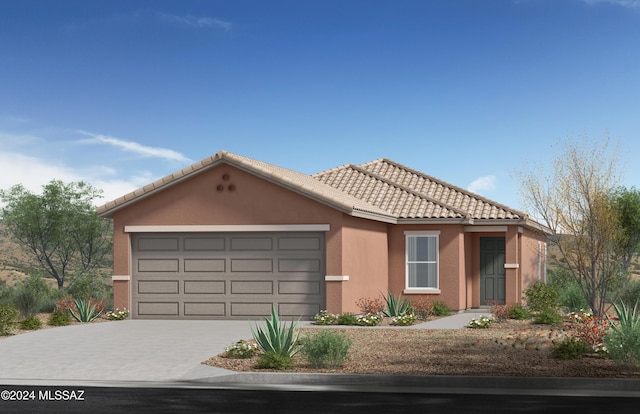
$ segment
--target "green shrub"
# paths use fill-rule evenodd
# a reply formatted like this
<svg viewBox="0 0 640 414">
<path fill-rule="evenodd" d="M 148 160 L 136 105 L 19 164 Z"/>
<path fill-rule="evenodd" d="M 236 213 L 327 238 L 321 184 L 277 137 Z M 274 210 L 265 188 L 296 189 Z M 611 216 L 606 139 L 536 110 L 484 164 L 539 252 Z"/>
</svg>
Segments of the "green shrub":
<svg viewBox="0 0 640 414">
<path fill-rule="evenodd" d="M 640 278 L 635 280 L 631 280 L 623 286 L 619 293 L 619 302 L 624 303 L 630 306 L 640 303 Z"/>
<path fill-rule="evenodd" d="M 552 357 L 559 359 L 579 359 L 583 357 L 588 354 L 592 353 L 592 347 L 586 342 L 579 338 L 573 337 L 569 337 L 560 342 L 561 343 L 556 344 L 552 352 Z"/>
<path fill-rule="evenodd" d="M 11 304 L 13 305 L 13 298 L 15 291 L 15 287 L 7 285 L 5 285 L 0 288 L 0 304 L 6 305 Z"/>
<path fill-rule="evenodd" d="M 337 368 L 343 365 L 352 342 L 345 334 L 329 330 L 324 330 L 312 336 L 302 337 L 302 344 L 301 353 L 304 359 L 315 368 Z"/>
<path fill-rule="evenodd" d="M 98 301 L 104 302 L 108 298 L 107 287 L 106 285 L 100 276 L 96 274 L 84 274 L 82 275 L 77 275 L 72 278 L 67 290 L 68 293 L 75 299 L 85 299 L 92 298 Z"/>
<path fill-rule="evenodd" d="M 4 336 L 9 335 L 12 333 L 15 326 L 15 321 L 19 314 L 17 310 L 13 304 L 0 304 L 0 336 Z"/>
<path fill-rule="evenodd" d="M 358 319 L 355 314 L 348 312 L 338 315 L 337 322 L 338 325 L 357 325 L 358 323 Z"/>
<path fill-rule="evenodd" d="M 392 316 L 391 325 L 400 326 L 408 326 L 412 325 L 416 322 L 417 318 L 413 313 L 406 313 L 404 314 L 399 316 L 393 317 Z"/>
<path fill-rule="evenodd" d="M 265 319 L 266 325 L 266 333 L 262 328 L 256 327 L 256 331 L 251 327 L 253 337 L 259 347 L 266 354 L 271 354 L 290 358 L 296 354 L 299 350 L 298 339 L 300 333 L 295 331 L 296 324 L 292 321 L 287 329 L 286 323 L 281 323 L 274 306 L 272 310 L 271 320 Z"/>
<path fill-rule="evenodd" d="M 590 307 L 587 302 L 582 291 L 576 281 L 572 281 L 560 290 L 559 303 L 568 313 L 573 312 L 577 312 L 583 309 L 589 309 Z"/>
<path fill-rule="evenodd" d="M 36 316 L 32 316 L 20 322 L 20 328 L 24 330 L 36 330 L 41 328 L 42 327 L 42 323 L 40 319 Z"/>
<path fill-rule="evenodd" d="M 470 328 L 481 329 L 485 329 L 490 328 L 493 322 L 493 319 L 487 316 L 483 315 L 478 319 L 471 319 L 468 325 Z"/>
<path fill-rule="evenodd" d="M 638 307 L 637 303 L 633 308 L 627 307 L 624 303 L 619 306 L 615 305 L 614 308 L 618 318 L 618 322 L 612 324 L 611 329 L 603 338 L 606 349 L 611 358 L 621 364 L 636 366 L 640 366 L 640 314 L 638 314 Z"/>
<path fill-rule="evenodd" d="M 258 350 L 257 344 L 248 342 L 244 340 L 239 340 L 239 341 L 230 346 L 225 348 L 225 355 L 227 358 L 240 359 L 246 359 L 251 358 L 257 354 Z"/>
<path fill-rule="evenodd" d="M 431 314 L 432 314 L 436 316 L 448 316 L 452 313 L 451 312 L 450 308 L 443 302 L 439 301 L 436 301 L 432 303 Z"/>
<path fill-rule="evenodd" d="M 407 313 L 411 310 L 411 303 L 406 299 L 402 298 L 401 293 L 397 298 L 389 292 L 387 296 L 384 298 L 386 306 L 383 312 L 385 316 L 392 317 L 396 317 L 401 316 Z"/>
<path fill-rule="evenodd" d="M 15 291 L 13 297 L 13 302 L 21 317 L 27 319 L 40 312 L 44 304 L 45 298 L 40 291 L 31 289 L 27 286 L 21 284 Z"/>
<path fill-rule="evenodd" d="M 514 304 L 510 306 L 508 316 L 509 319 L 521 320 L 525 320 L 531 318 L 531 314 L 528 309 L 520 304 Z"/>
<path fill-rule="evenodd" d="M 48 320 L 48 324 L 52 326 L 65 326 L 69 325 L 71 321 L 71 317 L 69 313 L 58 309 L 56 309 L 50 315 Z"/>
<path fill-rule="evenodd" d="M 554 325 L 558 325 L 562 323 L 562 318 L 556 310 L 548 309 L 544 309 L 536 314 L 534 317 L 534 323 L 539 324 Z"/>
<path fill-rule="evenodd" d="M 560 290 L 557 285 L 548 284 L 543 281 L 537 281 L 524 290 L 524 294 L 526 298 L 527 307 L 534 313 L 539 313 L 550 310 L 556 310 L 559 308 Z"/>
<path fill-rule="evenodd" d="M 320 313 L 316 314 L 314 318 L 314 320 L 315 324 L 320 325 L 336 325 L 338 322 L 338 315 L 332 314 L 328 312 L 325 310 L 321 310 Z"/>
<path fill-rule="evenodd" d="M 96 302 L 90 298 L 86 299 L 74 299 L 74 307 L 69 309 L 70 314 L 76 321 L 81 322 L 91 322 L 100 316 L 103 312 L 101 304 Z"/>
<path fill-rule="evenodd" d="M 266 369 L 284 370 L 289 369 L 293 367 L 293 361 L 292 357 L 272 351 L 270 351 L 261 355 L 258 360 L 257 365 L 256 363 L 257 368 Z"/>
</svg>

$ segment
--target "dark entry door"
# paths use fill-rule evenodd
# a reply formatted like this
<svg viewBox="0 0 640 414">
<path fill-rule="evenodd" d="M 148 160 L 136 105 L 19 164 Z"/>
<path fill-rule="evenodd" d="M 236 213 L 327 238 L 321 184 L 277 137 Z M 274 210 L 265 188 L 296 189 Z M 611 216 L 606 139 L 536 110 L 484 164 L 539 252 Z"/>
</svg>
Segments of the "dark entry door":
<svg viewBox="0 0 640 414">
<path fill-rule="evenodd" d="M 480 292 L 480 301 L 481 305 L 488 305 L 494 302 L 501 304 L 505 304 L 505 293 L 506 289 L 505 274 L 505 237 L 480 237 L 480 279 L 481 283 Z"/>
</svg>

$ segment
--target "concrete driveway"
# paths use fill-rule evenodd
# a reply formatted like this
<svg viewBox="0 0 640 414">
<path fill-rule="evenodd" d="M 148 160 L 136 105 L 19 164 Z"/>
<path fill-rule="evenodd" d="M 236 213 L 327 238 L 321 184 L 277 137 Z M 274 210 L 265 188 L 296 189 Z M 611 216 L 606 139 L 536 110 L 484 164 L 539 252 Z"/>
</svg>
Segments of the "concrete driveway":
<svg viewBox="0 0 640 414">
<path fill-rule="evenodd" d="M 84 324 L 42 330 L 0 339 L 0 384 L 44 384 L 59 381 L 176 381 L 230 374 L 229 371 L 201 365 L 201 362 L 216 354 L 223 352 L 225 347 L 241 339 L 251 339 L 250 327 L 256 322 L 242 321 L 217 321 L 125 320 L 100 323 Z"/>
</svg>

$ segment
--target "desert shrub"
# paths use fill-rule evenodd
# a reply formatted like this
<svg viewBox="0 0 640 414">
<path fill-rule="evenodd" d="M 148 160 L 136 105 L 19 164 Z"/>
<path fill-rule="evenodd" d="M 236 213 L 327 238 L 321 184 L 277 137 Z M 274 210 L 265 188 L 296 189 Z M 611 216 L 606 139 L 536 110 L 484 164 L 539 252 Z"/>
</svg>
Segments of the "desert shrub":
<svg viewBox="0 0 640 414">
<path fill-rule="evenodd" d="M 408 326 L 412 325 L 416 322 L 417 318 L 413 313 L 406 313 L 404 314 L 399 316 L 393 317 L 392 316 L 391 325 L 400 326 Z"/>
<path fill-rule="evenodd" d="M 569 337 L 556 344 L 552 352 L 552 357 L 559 359 L 579 359 L 592 352 L 592 347 L 587 343 L 581 339 L 577 337 Z"/>
<path fill-rule="evenodd" d="M 112 320 L 123 320 L 127 318 L 129 314 L 128 310 L 125 308 L 121 310 L 118 308 L 114 308 L 116 309 L 107 312 L 106 315 L 107 319 Z"/>
<path fill-rule="evenodd" d="M 637 304 L 632 308 L 623 303 L 619 306 L 615 304 L 614 308 L 618 318 L 618 322 L 613 323 L 610 330 L 603 338 L 606 349 L 610 357 L 619 363 L 634 366 L 640 365 L 640 317 Z"/>
<path fill-rule="evenodd" d="M 329 330 L 324 330 L 312 336 L 302 337 L 302 344 L 301 353 L 304 359 L 315 368 L 337 368 L 343 365 L 344 361 L 347 357 L 348 351 L 352 343 L 351 339 L 342 333 L 336 332 Z"/>
<path fill-rule="evenodd" d="M 69 312 L 60 310 L 61 309 L 55 309 L 50 315 L 48 320 L 48 324 L 52 326 L 65 326 L 69 325 L 71 321 L 71 317 Z"/>
<path fill-rule="evenodd" d="M 483 315 L 480 318 L 476 319 L 475 318 L 471 319 L 468 325 L 471 328 L 479 329 L 483 329 L 490 328 L 493 322 L 493 319 L 487 316 Z"/>
<path fill-rule="evenodd" d="M 380 314 L 385 310 L 385 303 L 383 299 L 379 296 L 375 298 L 361 298 L 355 303 L 359 308 L 361 313 L 365 315 Z"/>
<path fill-rule="evenodd" d="M 72 278 L 67 290 L 67 293 L 71 295 L 75 299 L 86 299 L 91 298 L 104 303 L 108 299 L 107 287 L 100 276 L 96 274 L 84 274 L 80 275 L 77 275 Z"/>
<path fill-rule="evenodd" d="M 531 314 L 527 308 L 520 304 L 514 304 L 510 306 L 508 316 L 509 319 L 521 320 L 525 320 L 531 318 Z"/>
<path fill-rule="evenodd" d="M 299 350 L 299 346 L 298 342 L 299 332 L 295 332 L 296 323 L 292 321 L 288 328 L 286 323 L 281 323 L 274 306 L 272 307 L 271 316 L 271 320 L 265 319 L 266 327 L 266 331 L 259 327 L 251 328 L 253 337 L 259 348 L 270 358 L 274 355 L 284 357 L 291 359 Z"/>
<path fill-rule="evenodd" d="M 584 342 L 591 346 L 593 350 L 599 352 L 603 350 L 603 338 L 610 327 L 607 319 L 596 316 L 590 311 L 581 310 L 578 312 L 573 312 L 568 314 L 565 324 L 565 330 L 571 335 L 582 340 Z"/>
<path fill-rule="evenodd" d="M 10 286 L 5 284 L 4 286 L 0 287 L 0 304 L 6 305 L 11 304 L 13 305 L 13 298 L 15 290 L 14 286 Z"/>
<path fill-rule="evenodd" d="M 444 302 L 438 301 L 436 301 L 432 303 L 431 314 L 435 315 L 436 316 L 447 316 L 451 314 L 451 311 L 449 307 Z"/>
<path fill-rule="evenodd" d="M 528 309 L 537 317 L 539 314 L 544 313 L 543 318 L 557 313 L 559 307 L 560 291 L 559 285 L 555 284 L 548 284 L 543 281 L 537 281 L 525 289 L 524 293 Z"/>
<path fill-rule="evenodd" d="M 340 325 L 357 325 L 358 323 L 358 319 L 355 314 L 348 312 L 338 315 L 337 320 L 337 324 Z"/>
<path fill-rule="evenodd" d="M 20 322 L 20 328 L 24 330 L 36 330 L 41 328 L 42 327 L 42 323 L 40 319 L 36 316 L 32 316 L 28 318 L 27 318 Z"/>
<path fill-rule="evenodd" d="M 622 287 L 619 293 L 619 298 L 618 302 L 633 306 L 638 303 L 640 304 L 640 278 L 635 280 L 631 280 Z"/>
<path fill-rule="evenodd" d="M 378 314 L 365 314 L 367 315 L 362 315 L 356 316 L 356 324 L 359 326 L 376 326 L 380 324 L 382 320 L 382 317 Z"/>
<path fill-rule="evenodd" d="M 427 320 L 431 316 L 432 310 L 432 302 L 426 299 L 422 298 L 418 300 L 411 302 L 411 306 L 416 317 L 421 320 Z"/>
<path fill-rule="evenodd" d="M 550 309 L 544 309 L 538 312 L 534 317 L 534 323 L 539 324 L 554 325 L 558 325 L 562 323 L 562 318 L 556 310 Z"/>
<path fill-rule="evenodd" d="M 338 322 L 338 315 L 332 314 L 328 312 L 325 310 L 321 310 L 320 313 L 316 314 L 314 317 L 314 323 L 318 325 L 336 325 Z"/>
<path fill-rule="evenodd" d="M 499 303 L 495 301 L 491 301 L 490 306 L 490 311 L 494 318 L 498 322 L 504 322 L 508 318 L 510 309 L 510 305 L 503 304 L 499 304 Z"/>
<path fill-rule="evenodd" d="M 589 306 L 579 286 L 575 281 L 572 281 L 560 290 L 559 299 L 559 304 L 568 312 L 577 312 L 583 309 L 588 309 Z"/>
<path fill-rule="evenodd" d="M 102 304 L 98 302 L 91 298 L 85 299 L 75 299 L 73 308 L 69 310 L 70 314 L 76 321 L 81 322 L 91 322 L 96 319 L 102 314 L 103 310 Z"/>
<path fill-rule="evenodd" d="M 44 304 L 45 298 L 39 290 L 35 289 L 30 289 L 28 286 L 20 285 L 15 291 L 13 297 L 13 302 L 21 317 L 25 319 L 29 318 L 40 312 Z"/>
<path fill-rule="evenodd" d="M 244 340 L 240 340 L 232 345 L 225 348 L 225 355 L 227 358 L 240 359 L 245 359 L 250 358 L 256 355 L 258 351 L 258 344 L 248 342 Z"/>
<path fill-rule="evenodd" d="M 403 298 L 401 294 L 397 297 L 390 293 L 384 298 L 385 302 L 385 308 L 383 312 L 385 316 L 392 317 L 396 317 L 401 316 L 407 313 L 411 310 L 411 303 L 407 299 Z"/>
<path fill-rule="evenodd" d="M 284 355 L 273 351 L 269 351 L 261 355 L 258 360 L 256 366 L 261 369 L 267 369 L 284 370 L 289 369 L 293 367 L 293 360 L 291 356 Z"/>
<path fill-rule="evenodd" d="M 13 304 L 0 304 L 0 336 L 4 336 L 9 335 L 12 333 L 15 326 L 15 321 L 19 314 L 17 310 Z"/>
</svg>

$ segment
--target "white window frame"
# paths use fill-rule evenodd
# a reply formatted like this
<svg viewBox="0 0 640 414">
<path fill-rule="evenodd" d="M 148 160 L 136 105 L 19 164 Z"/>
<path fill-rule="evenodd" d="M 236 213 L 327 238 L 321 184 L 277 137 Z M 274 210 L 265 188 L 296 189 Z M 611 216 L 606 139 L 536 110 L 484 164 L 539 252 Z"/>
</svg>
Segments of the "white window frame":
<svg viewBox="0 0 640 414">
<path fill-rule="evenodd" d="M 437 294 L 441 293 L 439 283 L 439 241 L 440 231 L 405 231 L 405 287 L 404 294 Z M 431 237 L 436 239 L 436 256 L 435 260 L 436 268 L 436 287 L 413 287 L 409 286 L 409 263 L 434 263 L 434 261 L 409 261 L 409 238 L 413 237 Z"/>
</svg>

